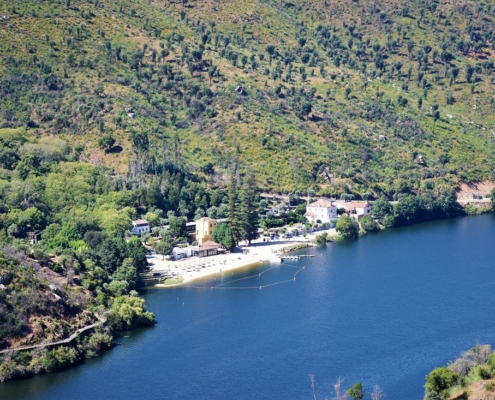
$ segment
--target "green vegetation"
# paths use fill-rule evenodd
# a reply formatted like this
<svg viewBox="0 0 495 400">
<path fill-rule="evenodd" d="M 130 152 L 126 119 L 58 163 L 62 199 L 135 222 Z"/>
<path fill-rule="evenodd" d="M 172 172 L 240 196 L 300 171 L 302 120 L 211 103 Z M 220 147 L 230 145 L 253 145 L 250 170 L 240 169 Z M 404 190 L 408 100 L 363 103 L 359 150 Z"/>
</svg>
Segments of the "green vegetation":
<svg viewBox="0 0 495 400">
<path fill-rule="evenodd" d="M 0 259 L 0 280 L 2 287 L 0 291 L 0 344 L 2 348 L 23 346 L 49 342 L 54 343 L 66 339 L 79 329 L 96 324 L 94 329 L 78 336 L 70 343 L 49 349 L 45 347 L 22 351 L 0 354 L 0 382 L 11 379 L 23 377 L 44 372 L 51 372 L 77 363 L 83 359 L 97 356 L 102 351 L 111 347 L 113 340 L 111 328 L 98 322 L 97 313 L 103 305 L 92 299 L 95 294 L 78 287 L 62 285 L 56 280 L 52 281 L 53 276 L 42 269 L 40 265 L 27 260 L 24 255 L 9 247 L 4 247 Z M 154 321 L 153 316 L 148 314 L 146 323 Z M 124 296 L 127 302 L 131 298 Z"/>
<path fill-rule="evenodd" d="M 104 350 L 112 346 L 113 337 L 108 330 L 100 327 L 95 330 L 91 335 L 79 338 L 75 340 L 69 345 L 56 347 L 50 350 L 45 348 L 41 348 L 30 351 L 23 351 L 0 356 L 1 361 L 0 366 L 0 381 L 20 378 L 44 372 L 53 372 L 67 367 L 76 364 L 85 358 L 92 358 L 97 356 Z"/>
<path fill-rule="evenodd" d="M 288 245 L 281 249 L 280 250 L 281 253 L 287 253 L 304 249 L 305 249 L 311 246 L 310 245 L 309 243 L 297 243 L 299 244 Z"/>
<path fill-rule="evenodd" d="M 235 244 L 233 235 L 232 230 L 229 225 L 230 224 L 224 223 L 220 223 L 216 225 L 216 226 L 212 236 L 213 241 L 222 245 L 226 249 L 230 251 L 234 248 Z"/>
<path fill-rule="evenodd" d="M 50 342 L 56 343 L 67 339 L 78 330 L 92 325 L 96 327 L 77 336 L 71 342 L 51 348 L 44 347 L 0 354 L 0 382 L 46 372 L 53 372 L 75 364 L 86 358 L 95 357 L 113 345 L 113 330 L 124 330 L 139 326 L 148 326 L 156 323 L 153 314 L 145 310 L 144 301 L 136 297 L 137 291 L 126 295 L 130 280 L 113 280 L 108 284 L 97 285 L 95 290 L 87 290 L 80 286 L 61 284 L 55 273 L 47 273 L 40 265 L 26 260 L 25 255 L 5 246 L 0 257 L 0 279 L 3 287 L 0 291 L 0 343 L 2 348 L 22 347 Z M 99 323 L 97 313 L 102 313 L 105 317 L 107 324 Z M 122 265 L 129 264 L 128 269 L 132 268 L 132 259 L 125 259 Z"/>
<path fill-rule="evenodd" d="M 5 0 L 0 6 L 0 13 L 11 18 L 0 23 L 0 34 L 11 39 L 2 43 L 0 121 L 2 128 L 24 127 L 37 136 L 66 139 L 77 158 L 106 165 L 121 173 L 131 164 L 130 173 L 155 172 L 169 165 L 196 171 L 214 183 L 235 164 L 249 165 L 263 188 L 288 192 L 296 189 L 332 195 L 346 193 L 393 197 L 418 191 L 431 184 L 440 191 L 455 186 L 459 180 L 492 179 L 494 104 L 492 93 L 494 64 L 490 58 L 493 36 L 494 9 L 488 4 L 468 1 L 462 5 L 419 2 L 405 5 L 392 1 L 377 7 L 356 2 L 346 3 L 330 0 L 281 2 L 237 0 L 219 4 L 190 1 L 185 7 L 179 2 L 117 1 L 56 0 L 48 2 Z M 18 159 L 5 157 L 7 163 L 18 163 Z"/>
<path fill-rule="evenodd" d="M 360 221 L 360 224 L 364 232 L 374 232 L 380 230 L 380 229 L 377 223 L 375 222 L 371 216 L 365 216 L 367 217 L 363 217 Z"/>
<path fill-rule="evenodd" d="M 0 295 L 2 302 L 0 313 L 0 349 L 39 344 L 45 340 L 54 342 L 66 339 L 78 329 L 98 322 L 96 314 L 108 314 L 109 327 L 118 330 L 154 323 L 154 317 L 145 311 L 141 300 L 130 295 L 139 282 L 139 273 L 146 264 L 146 249 L 137 237 L 124 238 L 129 235 L 130 224 L 140 207 L 139 193 L 129 179 L 126 184 L 121 178 L 114 176 L 108 168 L 77 162 L 77 154 L 61 139 L 36 138 L 23 129 L 0 129 L 0 151 L 5 162 L 1 170 L 0 225 L 1 266 L 0 271 Z M 57 369 L 98 353 L 94 346 L 87 347 L 82 341 L 70 353 L 64 362 L 64 350 L 54 349 L 42 354 L 37 350 L 33 351 L 33 363 L 17 370 L 17 362 L 24 356 L 16 353 L 1 358 L 0 365 L 8 367 L 1 376 L 1 380 Z M 107 334 L 112 340 L 111 330 L 102 327 L 103 343 L 107 343 Z M 99 338 L 92 333 L 85 340 L 98 342 Z M 102 344 L 101 349 L 109 347 Z"/>
<path fill-rule="evenodd" d="M 312 198 L 319 194 L 344 199 L 378 199 L 372 210 L 383 226 L 390 227 L 465 214 L 456 202 L 454 189 L 460 181 L 495 180 L 492 161 L 495 155 L 493 79 L 494 64 L 490 57 L 495 37 L 492 27 L 495 10 L 490 5 L 469 0 L 461 5 L 419 2 L 404 5 L 393 1 L 379 5 L 329 0 L 281 2 L 273 0 L 214 2 L 177 2 L 106 0 L 3 1 L 0 8 L 0 35 L 10 38 L 0 43 L 0 248 L 7 255 L 2 297 L 18 299 L 0 310 L 0 348 L 42 341 L 44 336 L 30 335 L 37 329 L 34 318 L 49 316 L 59 322 L 57 338 L 66 337 L 76 324 L 74 316 L 88 315 L 88 323 L 107 311 L 109 324 L 118 330 L 153 323 L 152 317 L 132 292 L 146 263 L 144 241 L 152 244 L 163 257 L 187 240 L 186 221 L 204 216 L 229 219 L 229 224 L 221 227 L 216 239 L 228 249 L 238 242 L 256 239 L 259 225 L 264 229 L 305 221 L 301 192 Z M 54 350 L 35 358 L 41 362 L 32 371 L 49 371 L 85 358 L 84 351 Z M 259 219 L 261 190 L 290 193 L 288 206 L 298 207 Z M 45 279 L 54 282 L 64 306 L 51 306 L 34 293 L 49 293 L 37 284 Z M 130 221 L 142 216 L 151 223 L 153 236 L 132 237 Z M 357 238 L 359 226 L 345 215 L 336 226 L 343 238 Z M 15 269 L 29 257 L 49 275 L 32 278 Z M 12 317 L 20 304 L 32 311 L 32 320 Z M 364 231 L 377 230 L 375 221 L 365 218 L 361 225 Z M 1 363 L 20 366 L 23 361 L 16 356 Z M 23 284 L 18 288 L 8 287 L 17 279 Z M 397 200 L 393 207 L 385 200 Z"/>
<path fill-rule="evenodd" d="M 437 368 L 427 375 L 426 379 L 427 381 L 425 385 L 426 392 L 432 394 L 427 398 L 435 398 L 436 395 L 440 399 L 444 399 L 448 397 L 450 388 L 458 383 L 460 376 L 459 374 L 446 367 Z"/>
<path fill-rule="evenodd" d="M 350 216 L 344 215 L 338 219 L 335 230 L 339 233 L 341 238 L 346 239 L 356 239 L 359 234 L 359 226 Z"/>
<path fill-rule="evenodd" d="M 113 299 L 113 303 L 110 311 L 107 315 L 109 324 L 116 330 L 127 330 L 139 326 L 149 326 L 155 324 L 155 318 L 153 314 L 145 310 L 144 300 L 133 296 L 119 296 Z"/>
<path fill-rule="evenodd" d="M 253 175 L 248 172 L 244 181 L 243 186 L 239 188 L 239 183 L 234 173 L 231 173 L 228 188 L 228 216 L 231 233 L 227 232 L 227 228 L 222 226 L 222 231 L 218 238 L 224 241 L 226 245 L 230 244 L 231 238 L 237 245 L 242 239 L 249 243 L 253 240 L 259 237 L 259 217 L 257 211 L 259 199 L 257 192 L 257 186 Z"/>
<path fill-rule="evenodd" d="M 295 192 L 294 194 L 289 194 L 289 204 L 283 203 L 278 206 L 279 214 L 275 215 L 270 211 L 267 212 L 264 218 L 260 220 L 260 225 L 265 231 L 271 228 L 281 227 L 287 225 L 292 225 L 296 223 L 307 223 L 307 219 L 304 215 L 306 212 L 306 201 L 305 201 L 299 197 L 299 192 Z M 260 201 L 260 208 L 258 209 L 260 213 L 263 213 L 267 205 L 265 198 Z M 287 208 L 289 206 L 297 206 L 293 209 Z"/>
<path fill-rule="evenodd" d="M 77 316 L 84 299 L 75 293 L 67 292 L 68 302 L 52 301 L 56 298 L 49 287 L 40 270 L 36 269 L 27 262 L 8 257 L 4 254 L 0 254 L 0 281 L 4 288 L 0 292 L 0 331 L 1 347 L 4 348 L 10 344 L 8 340 L 14 340 L 23 336 L 25 331 L 29 329 L 31 323 L 30 318 L 38 313 L 40 309 L 44 311 L 44 318 L 48 321 L 66 320 L 71 321 L 72 316 Z M 55 331 L 47 337 L 56 341 L 69 333 L 72 328 L 69 324 L 60 324 L 60 331 Z M 79 327 L 87 322 L 93 322 L 95 318 L 87 314 L 81 322 L 74 320 L 73 325 Z M 33 332 L 34 337 L 45 338 L 43 326 L 47 324 L 40 320 L 39 325 L 41 329 Z M 4 253 L 10 252 L 15 256 L 19 255 L 12 249 L 5 249 Z"/>
<path fill-rule="evenodd" d="M 477 344 L 474 348 L 462 353 L 461 356 L 447 366 L 440 367 L 435 369 L 426 376 L 425 393 L 425 400 L 437 400 L 446 399 L 466 388 L 473 383 L 481 379 L 484 380 L 490 379 L 495 376 L 495 354 L 492 350 L 490 345 L 483 345 Z M 484 386 L 487 391 L 493 390 L 493 381 Z"/>
<path fill-rule="evenodd" d="M 173 246 L 168 242 L 161 241 L 156 244 L 155 245 L 155 249 L 156 253 L 162 255 L 162 260 L 165 255 L 171 255 L 173 251 Z"/>
<path fill-rule="evenodd" d="M 166 279 L 164 283 L 166 285 L 172 285 L 179 284 L 183 282 L 183 279 L 181 278 L 168 278 L 170 279 Z"/>
<path fill-rule="evenodd" d="M 364 398 L 365 392 L 361 383 L 360 382 L 356 383 L 346 390 L 343 385 L 344 379 L 339 377 L 337 381 L 332 385 L 334 393 L 332 398 L 339 400 L 344 399 L 361 400 Z M 370 394 L 370 398 L 373 400 L 382 400 L 387 397 L 381 388 L 376 384 Z M 316 384 L 314 376 L 310 375 L 312 393 L 315 400 L 318 397 L 316 389 Z"/>
<path fill-rule="evenodd" d="M 108 168 L 77 161 L 79 154 L 63 140 L 56 138 L 37 138 L 23 128 L 15 129 L 0 129 L 0 154 L 4 163 L 0 173 L 0 246 L 3 254 L 14 254 L 14 259 L 5 259 L 2 273 L 0 295 L 7 300 L 5 308 L 0 308 L 0 349 L 37 344 L 48 338 L 41 334 L 33 334 L 40 329 L 36 318 L 52 318 L 45 332 L 57 332 L 50 340 L 63 340 L 77 329 L 96 322 L 95 313 L 104 314 L 109 327 L 115 330 L 129 329 L 154 323 L 154 316 L 145 310 L 143 301 L 131 294 L 139 284 L 139 274 L 147 265 L 146 250 L 142 242 L 150 239 L 148 234 L 139 239 L 131 233 L 131 221 L 141 215 L 147 217 L 159 239 L 155 246 L 158 254 L 169 255 L 173 245 L 182 243 L 187 239 L 186 220 L 209 213 L 218 217 L 229 210 L 229 195 L 234 198 L 233 209 L 239 240 L 251 240 L 257 236 L 259 196 L 253 178 L 238 174 L 241 185 L 230 191 L 220 188 L 210 188 L 204 178 L 165 164 L 156 167 L 153 178 L 148 178 L 149 171 L 131 165 L 131 171 L 127 177 L 116 175 Z M 5 374 L 4 379 L 61 368 L 69 363 L 50 360 L 43 368 L 29 368 Z M 35 280 L 16 267 L 15 262 L 36 262 L 37 269 L 44 268 Z M 76 349 L 78 356 L 69 358 L 71 364 L 88 356 L 83 351 Z M 20 360 L 15 356 L 5 358 L 5 362 L 10 366 Z M 227 235 L 222 241 L 226 246 L 232 246 Z M 45 289 L 48 283 L 55 287 L 54 291 Z M 40 287 L 38 281 L 48 281 Z"/>
<path fill-rule="evenodd" d="M 0 295 L 5 301 L 5 307 L 0 309 L 0 349 L 39 344 L 46 339 L 56 341 L 66 339 L 77 329 L 97 322 L 95 314 L 105 315 L 108 329 L 119 330 L 154 324 L 154 316 L 145 310 L 144 303 L 133 291 L 139 284 L 139 274 L 147 265 L 146 250 L 142 242 L 150 239 L 149 234 L 139 238 L 131 233 L 131 221 L 142 214 L 149 220 L 158 239 L 154 246 L 158 254 L 171 254 L 172 246 L 187 241 L 186 220 L 209 213 L 218 217 L 229 210 L 229 195 L 234 198 L 233 211 L 239 240 L 252 240 L 257 235 L 259 194 L 253 179 L 240 173 L 234 175 L 235 190 L 211 188 L 203 178 L 165 164 L 156 167 L 153 178 L 148 178 L 149 172 L 132 165 L 128 177 L 116 175 L 108 168 L 78 161 L 79 154 L 62 139 L 37 138 L 23 128 L 15 129 L 0 129 L 0 154 L 5 162 L 0 172 L 0 243 L 2 254 L 12 254 L 13 258 L 5 258 L 0 283 Z M 45 354 L 33 352 L 36 367 L 21 368 L 18 364 L 23 356 L 16 354 L 0 358 L 0 365 L 7 365 L 1 380 L 58 369 L 98 353 L 92 349 L 89 353 L 72 344 L 67 360 L 50 350 Z M 36 279 L 16 266 L 16 262 L 36 265 Z M 232 230 L 230 238 L 225 234 L 222 243 L 232 248 Z M 55 291 L 46 289 L 48 285 L 55 286 Z M 105 335 L 111 335 L 111 330 L 104 330 Z M 237 186 L 237 175 L 241 184 Z"/>
<path fill-rule="evenodd" d="M 364 396 L 365 393 L 363 388 L 362 383 L 358 382 L 359 383 L 355 383 L 352 387 L 348 389 L 346 393 L 353 399 L 351 400 L 361 400 L 365 397 Z"/>
<path fill-rule="evenodd" d="M 332 239 L 328 237 L 328 233 L 326 232 L 321 233 L 323 234 L 317 235 L 316 235 L 315 239 L 315 243 L 318 245 L 322 245 L 327 243 L 328 242 L 332 241 Z"/>
<path fill-rule="evenodd" d="M 419 195 L 406 195 L 401 197 L 395 205 L 388 204 L 385 200 L 381 199 L 374 203 L 372 209 L 372 214 L 380 219 L 385 227 L 390 227 L 408 225 L 421 222 L 464 215 L 466 214 L 465 210 L 461 207 L 457 201 L 454 190 L 446 190 L 439 196 L 434 196 L 432 192 Z"/>
</svg>

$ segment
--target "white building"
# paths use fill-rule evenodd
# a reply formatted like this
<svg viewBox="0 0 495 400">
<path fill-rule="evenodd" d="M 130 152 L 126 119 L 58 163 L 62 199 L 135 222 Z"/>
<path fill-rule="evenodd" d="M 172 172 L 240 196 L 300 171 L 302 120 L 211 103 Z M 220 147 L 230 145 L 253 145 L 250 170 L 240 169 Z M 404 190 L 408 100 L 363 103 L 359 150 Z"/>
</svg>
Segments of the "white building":
<svg viewBox="0 0 495 400">
<path fill-rule="evenodd" d="M 348 215 L 358 220 L 365 216 L 371 215 L 371 208 L 370 204 L 364 201 L 357 201 L 345 202 L 335 202 L 334 204 L 339 208 L 343 208 Z"/>
<path fill-rule="evenodd" d="M 133 228 L 132 230 L 136 235 L 140 236 L 143 234 L 150 233 L 150 227 L 149 222 L 143 219 L 137 219 L 139 220 L 132 221 Z"/>
<path fill-rule="evenodd" d="M 172 254 L 174 260 L 179 260 L 183 258 L 186 258 L 191 257 L 192 248 L 191 247 L 187 247 L 183 248 L 175 247 Z"/>
<path fill-rule="evenodd" d="M 331 221 L 337 218 L 337 208 L 330 200 L 326 200 L 322 199 L 310 204 L 307 207 L 307 211 L 305 215 L 309 222 L 317 222 L 318 220 L 322 223 L 331 223 Z"/>
</svg>

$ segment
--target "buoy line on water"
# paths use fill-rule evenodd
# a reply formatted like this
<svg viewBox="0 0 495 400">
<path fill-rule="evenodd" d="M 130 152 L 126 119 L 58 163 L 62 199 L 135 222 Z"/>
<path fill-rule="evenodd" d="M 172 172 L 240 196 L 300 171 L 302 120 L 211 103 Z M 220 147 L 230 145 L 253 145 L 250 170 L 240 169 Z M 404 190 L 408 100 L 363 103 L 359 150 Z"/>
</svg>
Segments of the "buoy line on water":
<svg viewBox="0 0 495 400">
<path fill-rule="evenodd" d="M 225 282 L 215 286 L 191 286 L 188 288 L 197 289 L 220 290 L 227 290 L 225 289 L 234 290 L 238 290 L 255 289 L 260 290 L 264 288 L 281 284 L 296 281 L 296 277 L 301 271 L 305 270 L 305 266 L 301 267 L 292 266 L 288 265 L 284 265 L 281 267 L 285 267 L 297 269 L 292 279 L 283 280 L 268 284 L 264 285 L 256 286 L 225 286 L 241 281 L 256 278 L 260 278 L 264 274 L 271 270 L 280 267 L 272 267 L 265 270 L 258 274 Z"/>
</svg>

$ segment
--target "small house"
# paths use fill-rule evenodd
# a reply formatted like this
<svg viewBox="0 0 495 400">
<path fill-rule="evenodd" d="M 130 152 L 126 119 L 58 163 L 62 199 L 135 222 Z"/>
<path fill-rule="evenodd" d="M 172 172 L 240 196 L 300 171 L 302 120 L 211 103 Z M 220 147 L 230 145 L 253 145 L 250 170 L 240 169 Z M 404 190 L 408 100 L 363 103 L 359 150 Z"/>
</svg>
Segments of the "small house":
<svg viewBox="0 0 495 400">
<path fill-rule="evenodd" d="M 185 258 L 191 257 L 192 252 L 191 247 L 186 247 L 182 248 L 178 247 L 174 247 L 172 255 L 174 260 L 179 260 Z"/>
<path fill-rule="evenodd" d="M 358 220 L 365 216 L 371 215 L 371 207 L 369 203 L 364 201 L 353 201 L 349 202 L 336 202 L 335 205 L 339 208 L 343 208 L 348 215 Z"/>
<path fill-rule="evenodd" d="M 210 240 L 209 240 L 197 246 L 191 247 L 191 255 L 193 256 L 204 257 L 216 255 L 224 251 L 221 245 L 217 243 Z"/>
<path fill-rule="evenodd" d="M 137 219 L 139 220 L 132 221 L 133 228 L 132 230 L 135 235 L 140 236 L 143 234 L 147 234 L 150 233 L 151 229 L 150 228 L 149 222 L 143 219 Z"/>
</svg>

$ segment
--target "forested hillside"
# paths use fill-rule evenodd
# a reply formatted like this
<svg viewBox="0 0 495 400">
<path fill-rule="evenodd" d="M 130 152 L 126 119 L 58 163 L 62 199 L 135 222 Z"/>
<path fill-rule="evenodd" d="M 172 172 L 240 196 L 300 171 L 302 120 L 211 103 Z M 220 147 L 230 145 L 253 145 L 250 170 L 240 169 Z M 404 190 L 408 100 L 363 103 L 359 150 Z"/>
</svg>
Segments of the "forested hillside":
<svg viewBox="0 0 495 400">
<path fill-rule="evenodd" d="M 32 259 L 27 259 L 24 253 L 11 247 L 3 247 L 0 256 L 0 351 L 0 382 L 44 372 L 51 372 L 77 363 L 83 359 L 97 356 L 103 350 L 111 347 L 113 340 L 112 330 L 123 330 L 139 326 L 146 326 L 154 323 L 154 315 L 145 311 L 144 300 L 137 298 L 137 292 L 127 292 L 132 285 L 123 281 L 126 277 L 124 272 L 125 263 L 113 273 L 113 279 L 108 279 L 108 269 L 86 265 L 82 287 L 79 277 L 81 270 L 76 261 L 64 262 L 64 274 L 56 274 L 63 271 L 61 266 L 49 269 L 46 258 L 42 262 L 45 266 Z M 68 339 L 77 332 L 96 325 L 84 335 L 80 335 L 66 344 L 50 347 L 44 347 L 50 343 L 56 343 Z M 9 349 L 35 346 L 36 348 L 14 352 Z M 100 322 L 109 322 L 104 326 Z M 108 260 L 113 255 L 107 255 Z"/>
<path fill-rule="evenodd" d="M 145 245 L 155 244 L 164 255 L 187 240 L 186 221 L 204 216 L 229 219 L 236 240 L 249 240 L 251 231 L 257 232 L 256 209 L 265 214 L 269 202 L 259 196 L 262 190 L 289 194 L 289 204 L 301 206 L 287 214 L 291 223 L 305 222 L 303 195 L 374 199 L 386 227 L 463 214 L 452 190 L 462 181 L 495 181 L 493 163 L 495 147 L 494 95 L 495 6 L 490 2 L 363 0 L 204 0 L 2 0 L 0 8 L 0 252 L 0 350 L 62 339 L 105 314 L 108 326 L 116 330 L 155 323 L 134 290 L 147 263 Z M 0 381 L 59 368 L 92 356 L 112 341 L 108 330 L 95 331 L 94 342 L 81 340 L 71 347 L 0 355 Z M 130 231 L 132 219 L 147 218 L 154 236 L 135 237 Z M 279 226 L 290 221 L 274 218 L 269 212 L 261 227 Z M 393 208 L 387 201 L 400 200 Z"/>
<path fill-rule="evenodd" d="M 495 10 L 491 2 L 415 1 L 405 3 L 392 0 L 368 2 L 362 0 L 266 1 L 222 0 L 216 1 L 72 0 L 22 1 L 6 0 L 1 3 L 0 117 L 3 128 L 25 127 L 32 136 L 65 141 L 77 160 L 105 165 L 144 184 L 147 175 L 159 174 L 169 166 L 203 175 L 211 186 L 225 181 L 225 174 L 234 164 L 253 168 L 262 188 L 285 191 L 314 189 L 320 194 L 363 193 L 392 196 L 419 190 L 436 190 L 455 186 L 459 180 L 492 180 L 495 133 L 493 129 L 493 59 Z M 3 169 L 22 168 L 25 155 L 3 152 L 0 159 Z"/>
<path fill-rule="evenodd" d="M 231 176 L 230 190 L 208 188 L 205 180 L 168 165 L 156 176 L 143 179 L 144 174 L 121 176 L 115 174 L 108 168 L 79 161 L 80 153 L 60 138 L 42 136 L 36 139 L 29 130 L 4 128 L 0 132 L 0 153 L 6 163 L 0 174 L 0 381 L 58 369 L 95 355 L 112 343 L 112 330 L 123 330 L 154 323 L 154 316 L 149 312 L 135 290 L 140 282 L 139 272 L 145 272 L 148 264 L 145 244 L 150 236 L 136 237 L 131 231 L 131 220 L 143 215 L 153 227 L 153 243 L 165 244 L 167 248 L 187 241 L 186 220 L 208 215 L 214 218 L 225 218 L 230 198 L 239 206 L 239 217 L 246 214 L 253 208 L 256 186 L 251 175 L 240 187 L 235 174 Z M 105 320 L 105 327 L 65 345 L 51 349 L 44 347 L 28 351 L 8 352 L 21 347 L 51 343 L 67 339 L 79 329 L 98 322 L 97 313 Z"/>
</svg>

